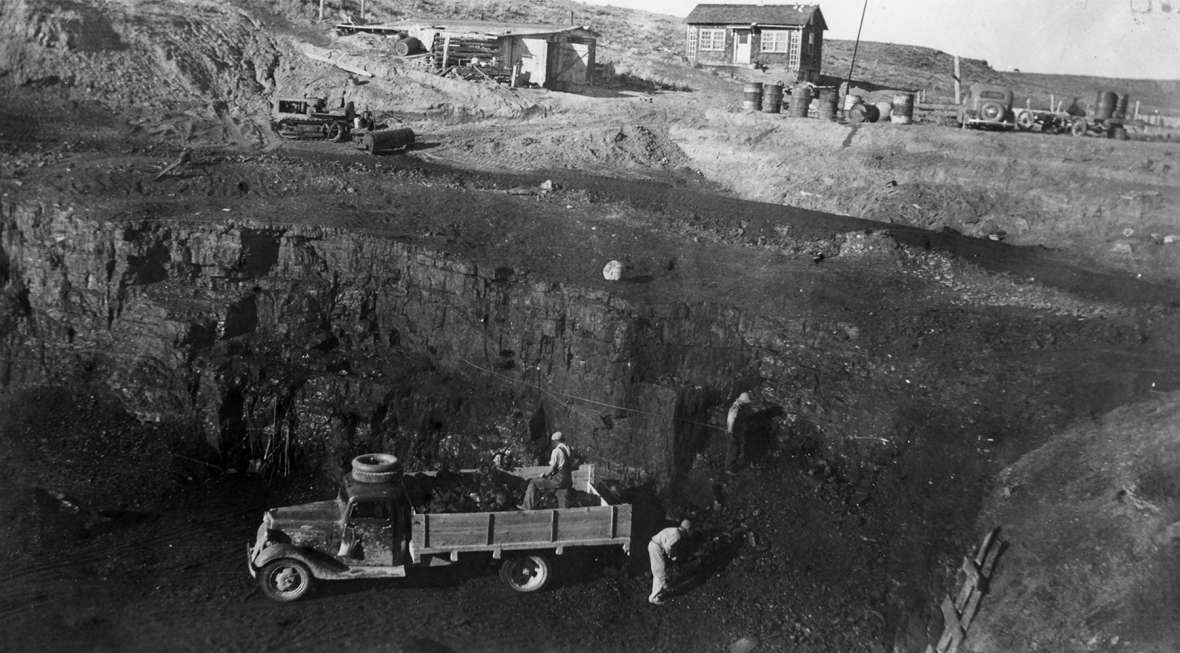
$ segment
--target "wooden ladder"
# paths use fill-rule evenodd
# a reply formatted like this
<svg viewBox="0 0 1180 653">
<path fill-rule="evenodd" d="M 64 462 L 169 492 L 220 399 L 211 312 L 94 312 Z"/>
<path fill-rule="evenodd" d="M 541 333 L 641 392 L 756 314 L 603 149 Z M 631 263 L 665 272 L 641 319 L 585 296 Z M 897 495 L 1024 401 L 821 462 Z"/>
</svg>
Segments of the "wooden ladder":
<svg viewBox="0 0 1180 653">
<path fill-rule="evenodd" d="M 964 557 L 961 569 L 963 581 L 956 593 L 944 597 L 941 607 L 944 620 L 944 630 L 936 646 L 927 645 L 926 653 L 957 653 L 959 647 L 965 639 L 967 631 L 978 611 L 982 597 L 988 590 L 988 582 L 993 574 L 996 562 L 1006 543 L 998 539 L 999 528 L 993 528 L 985 536 L 973 557 Z"/>
</svg>

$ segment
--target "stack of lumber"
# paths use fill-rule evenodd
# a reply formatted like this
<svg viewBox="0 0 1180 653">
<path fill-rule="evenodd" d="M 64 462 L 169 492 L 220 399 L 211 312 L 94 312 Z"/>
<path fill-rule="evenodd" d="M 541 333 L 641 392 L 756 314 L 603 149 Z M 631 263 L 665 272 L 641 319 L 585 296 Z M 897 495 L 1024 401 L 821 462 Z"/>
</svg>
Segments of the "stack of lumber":
<svg viewBox="0 0 1180 653">
<path fill-rule="evenodd" d="M 474 60 L 489 61 L 499 57 L 499 44 L 495 37 L 490 35 L 470 34 L 451 34 L 439 33 L 434 36 L 431 50 L 437 68 L 444 70 L 450 66 L 459 65 L 468 65 Z"/>
<path fill-rule="evenodd" d="M 453 66 L 438 72 L 442 76 L 454 79 L 460 79 L 470 82 L 487 82 L 499 84 L 508 83 L 511 78 L 511 74 L 489 66 Z"/>
</svg>

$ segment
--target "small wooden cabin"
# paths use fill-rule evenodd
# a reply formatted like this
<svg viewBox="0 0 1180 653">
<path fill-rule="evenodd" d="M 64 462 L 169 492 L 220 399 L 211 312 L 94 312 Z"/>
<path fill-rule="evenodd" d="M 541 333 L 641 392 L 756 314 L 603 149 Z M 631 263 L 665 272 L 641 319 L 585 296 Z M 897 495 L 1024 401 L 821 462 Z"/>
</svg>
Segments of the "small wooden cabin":
<svg viewBox="0 0 1180 653">
<path fill-rule="evenodd" d="M 433 25 L 412 30 L 433 53 L 440 68 L 458 64 L 463 65 L 479 60 L 492 66 L 502 76 L 512 76 L 518 85 L 532 84 L 556 90 L 576 90 L 592 83 L 598 33 L 582 26 L 560 26 L 537 24 L 511 24 L 465 22 Z"/>
<path fill-rule="evenodd" d="M 818 5 L 787 4 L 699 4 L 687 15 L 686 54 L 690 61 L 705 65 L 730 65 L 781 68 L 796 73 L 796 81 L 819 81 L 822 58 L 823 32 L 828 29 Z"/>
</svg>

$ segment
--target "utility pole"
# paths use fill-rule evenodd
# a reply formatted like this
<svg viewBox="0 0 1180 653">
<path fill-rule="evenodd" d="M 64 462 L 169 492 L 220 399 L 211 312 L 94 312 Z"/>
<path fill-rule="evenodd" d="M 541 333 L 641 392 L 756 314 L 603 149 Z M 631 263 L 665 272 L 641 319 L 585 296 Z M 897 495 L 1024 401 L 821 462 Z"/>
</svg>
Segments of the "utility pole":
<svg viewBox="0 0 1180 653">
<path fill-rule="evenodd" d="M 864 0 L 864 4 L 862 8 L 862 14 L 861 16 L 856 39 L 848 73 L 845 82 L 846 87 L 850 90 L 850 82 L 854 67 L 857 54 L 858 53 L 859 43 L 865 15 L 867 11 L 867 4 L 868 0 Z"/>
<path fill-rule="evenodd" d="M 953 74 L 954 92 L 955 104 L 961 104 L 961 83 L 960 60 L 959 56 L 957 54 L 953 56 Z"/>
</svg>

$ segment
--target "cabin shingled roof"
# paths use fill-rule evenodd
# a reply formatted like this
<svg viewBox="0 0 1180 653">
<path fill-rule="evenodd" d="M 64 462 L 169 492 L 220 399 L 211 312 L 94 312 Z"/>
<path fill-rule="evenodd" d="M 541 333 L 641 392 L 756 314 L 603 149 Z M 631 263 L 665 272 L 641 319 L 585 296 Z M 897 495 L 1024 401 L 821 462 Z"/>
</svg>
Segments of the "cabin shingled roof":
<svg viewBox="0 0 1180 653">
<path fill-rule="evenodd" d="M 824 30 L 828 29 L 818 5 L 796 4 L 766 5 L 744 4 L 698 4 L 685 19 L 687 24 L 735 24 L 748 25 L 752 24 L 773 25 L 805 26 L 812 20 L 813 14 L 817 19 L 820 29 Z"/>
</svg>

